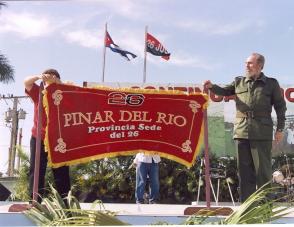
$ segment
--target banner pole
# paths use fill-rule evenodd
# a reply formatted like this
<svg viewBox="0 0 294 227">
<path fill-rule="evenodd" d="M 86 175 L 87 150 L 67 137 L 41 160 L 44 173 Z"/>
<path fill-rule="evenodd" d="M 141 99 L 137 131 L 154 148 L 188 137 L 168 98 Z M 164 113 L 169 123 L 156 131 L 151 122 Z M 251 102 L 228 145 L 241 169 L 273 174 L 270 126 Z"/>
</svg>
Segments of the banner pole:
<svg viewBox="0 0 294 227">
<path fill-rule="evenodd" d="M 204 156 L 205 164 L 204 162 L 205 170 L 205 188 L 206 194 L 205 192 L 206 198 L 206 202 L 207 208 L 210 208 L 211 197 L 210 184 L 210 165 L 209 156 L 209 152 L 208 145 L 209 147 L 208 138 L 208 120 L 207 109 L 205 109 L 203 113 L 204 129 L 204 146 L 205 144 Z"/>
<path fill-rule="evenodd" d="M 143 83 L 146 83 L 146 72 L 147 56 L 147 34 L 148 26 L 145 26 L 145 42 L 144 47 L 145 45 L 144 52 L 144 62 L 143 77 Z"/>
<path fill-rule="evenodd" d="M 104 43 L 103 53 L 103 57 L 102 70 L 102 81 L 104 84 L 105 72 L 105 67 L 106 51 L 106 39 L 107 27 L 107 23 L 105 23 Z"/>
<path fill-rule="evenodd" d="M 14 204 L 9 207 L 8 212 L 22 212 L 31 208 L 37 204 L 37 198 L 39 194 L 38 192 L 39 180 L 40 159 L 41 145 L 41 139 L 42 119 L 42 115 L 43 111 L 42 106 L 43 108 L 42 102 L 43 104 L 42 100 L 43 96 L 42 97 L 42 92 L 44 88 L 43 82 L 40 83 L 39 91 L 39 95 L 38 99 L 39 99 L 38 109 L 37 116 L 38 120 L 37 125 L 37 132 L 35 149 L 34 172 L 33 187 L 32 204 Z"/>
<path fill-rule="evenodd" d="M 34 205 L 37 201 L 38 192 L 39 180 L 40 159 L 41 142 L 41 138 L 42 120 L 42 114 L 43 110 L 42 108 L 43 104 L 42 99 L 42 92 L 44 88 L 43 83 L 42 81 L 40 84 L 38 110 L 38 114 L 37 131 L 36 146 L 35 161 L 34 174 L 33 193 L 33 203 Z"/>
<path fill-rule="evenodd" d="M 205 211 L 207 215 L 211 215 L 210 212 L 214 212 L 214 215 L 220 215 L 225 216 L 229 215 L 233 213 L 233 209 L 229 207 L 211 207 L 211 200 L 210 179 L 210 170 L 209 151 L 208 130 L 208 117 L 207 108 L 203 110 L 203 117 L 204 137 L 204 147 L 205 145 L 204 152 L 204 156 L 205 176 L 205 191 L 206 207 L 197 206 L 187 207 L 184 211 L 184 215 L 194 215 L 201 210 L 207 209 Z M 203 87 L 203 93 L 205 93 L 209 95 L 208 89 L 205 87 Z M 199 181 L 198 184 L 200 183 Z"/>
</svg>

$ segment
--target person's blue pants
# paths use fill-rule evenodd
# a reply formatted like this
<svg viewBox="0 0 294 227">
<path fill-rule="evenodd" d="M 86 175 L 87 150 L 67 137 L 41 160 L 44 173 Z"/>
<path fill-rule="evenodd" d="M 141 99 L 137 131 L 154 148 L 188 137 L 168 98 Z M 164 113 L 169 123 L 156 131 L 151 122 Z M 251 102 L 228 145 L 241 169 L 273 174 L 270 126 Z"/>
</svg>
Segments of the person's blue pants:
<svg viewBox="0 0 294 227">
<path fill-rule="evenodd" d="M 159 167 L 158 163 L 148 163 L 140 162 L 137 164 L 136 171 L 136 188 L 135 192 L 136 202 L 139 203 L 144 203 L 144 198 L 143 198 L 145 190 L 147 178 L 147 176 L 149 176 L 150 186 L 150 190 L 149 203 L 156 202 L 159 198 Z"/>
</svg>

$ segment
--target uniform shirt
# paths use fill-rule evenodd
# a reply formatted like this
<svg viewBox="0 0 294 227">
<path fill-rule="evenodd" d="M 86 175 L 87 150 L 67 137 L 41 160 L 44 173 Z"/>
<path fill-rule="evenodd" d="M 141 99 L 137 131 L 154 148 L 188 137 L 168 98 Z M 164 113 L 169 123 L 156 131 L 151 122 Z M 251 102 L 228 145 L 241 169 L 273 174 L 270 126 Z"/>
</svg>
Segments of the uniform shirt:
<svg viewBox="0 0 294 227">
<path fill-rule="evenodd" d="M 39 93 L 40 87 L 34 83 L 30 91 L 25 90 L 25 92 L 32 100 L 34 104 L 34 115 L 32 131 L 32 136 L 37 137 L 38 118 L 39 97 Z M 45 138 L 45 131 L 47 122 L 46 117 L 45 111 L 43 105 L 42 108 L 42 120 L 41 135 L 41 139 L 44 140 Z"/>
<path fill-rule="evenodd" d="M 136 164 L 138 164 L 140 162 L 148 163 L 152 163 L 152 158 L 154 162 L 155 163 L 159 163 L 161 160 L 159 155 L 150 155 L 142 153 L 137 153 L 133 162 Z"/>
<path fill-rule="evenodd" d="M 218 95 L 227 96 L 235 95 L 236 110 L 243 113 L 250 111 L 257 114 L 253 118 L 249 117 L 237 117 L 234 126 L 234 138 L 243 139 L 266 140 L 272 140 L 273 136 L 273 122 L 271 118 L 272 107 L 274 107 L 277 117 L 277 130 L 283 130 L 285 123 L 286 104 L 281 92 L 280 86 L 276 79 L 267 77 L 262 72 L 260 76 L 257 80 L 246 77 L 236 77 L 232 83 L 223 87 L 216 85 L 212 85 L 211 91 Z"/>
</svg>

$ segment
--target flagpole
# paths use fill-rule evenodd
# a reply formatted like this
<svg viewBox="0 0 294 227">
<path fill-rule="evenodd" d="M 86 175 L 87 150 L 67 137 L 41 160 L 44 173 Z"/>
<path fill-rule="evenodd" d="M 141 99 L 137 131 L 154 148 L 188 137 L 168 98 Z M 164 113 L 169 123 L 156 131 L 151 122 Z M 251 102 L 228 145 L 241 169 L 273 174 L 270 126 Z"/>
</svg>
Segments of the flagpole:
<svg viewBox="0 0 294 227">
<path fill-rule="evenodd" d="M 144 62 L 143 77 L 143 83 L 146 83 L 146 67 L 147 51 L 147 34 L 148 26 L 145 26 L 145 41 L 144 56 Z"/>
<path fill-rule="evenodd" d="M 102 72 L 102 81 L 104 84 L 105 71 L 105 67 L 106 51 L 106 39 L 107 27 L 107 23 L 105 23 L 105 30 L 104 41 L 103 56 Z"/>
</svg>

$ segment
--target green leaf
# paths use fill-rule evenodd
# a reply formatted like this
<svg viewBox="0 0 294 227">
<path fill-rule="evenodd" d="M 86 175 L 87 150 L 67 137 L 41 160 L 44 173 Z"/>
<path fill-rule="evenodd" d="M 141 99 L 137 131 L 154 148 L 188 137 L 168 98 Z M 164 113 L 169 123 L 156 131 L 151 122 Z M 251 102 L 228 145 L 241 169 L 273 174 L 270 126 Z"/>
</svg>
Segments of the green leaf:
<svg viewBox="0 0 294 227">
<path fill-rule="evenodd" d="M 66 197 L 69 207 L 67 208 L 63 200 L 56 190 L 50 185 L 51 189 L 51 193 L 48 198 L 43 198 L 43 206 L 37 202 L 34 203 L 34 207 L 26 211 L 25 210 L 25 215 L 33 221 L 38 225 L 43 226 L 80 226 L 115 225 L 129 225 L 121 221 L 114 216 L 115 213 L 110 211 L 105 210 L 104 204 L 100 201 L 95 201 L 92 205 L 93 209 L 98 205 L 99 205 L 100 210 L 82 210 L 80 205 L 77 199 L 69 192 L 67 198 Z"/>
</svg>

